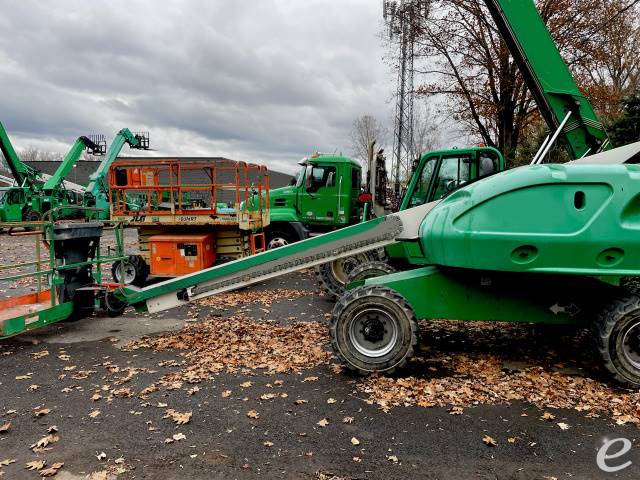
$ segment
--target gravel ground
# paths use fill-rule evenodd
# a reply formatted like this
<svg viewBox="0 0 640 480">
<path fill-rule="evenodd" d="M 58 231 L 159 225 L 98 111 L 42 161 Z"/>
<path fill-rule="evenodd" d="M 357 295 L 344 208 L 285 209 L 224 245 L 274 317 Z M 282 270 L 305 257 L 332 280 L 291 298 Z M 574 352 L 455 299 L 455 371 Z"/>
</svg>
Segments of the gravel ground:
<svg viewBox="0 0 640 480">
<path fill-rule="evenodd" d="M 552 409 L 554 421 L 543 420 L 544 410 L 522 400 L 504 404 L 477 403 L 452 416 L 451 407 L 396 406 L 385 411 L 361 388 L 362 380 L 337 369 L 334 360 L 313 363 L 297 372 L 269 374 L 257 369 L 226 365 L 207 379 L 179 382 L 187 361 L 183 350 L 122 349 L 131 340 L 174 333 L 207 321 L 239 315 L 278 329 L 306 321 L 323 328 L 333 304 L 318 293 L 311 273 L 301 272 L 241 291 L 236 305 L 212 302 L 153 315 L 141 315 L 128 311 L 118 319 L 93 317 L 72 323 L 63 323 L 0 342 L 0 466 L 3 460 L 16 460 L 0 468 L 0 479 L 40 478 L 39 472 L 25 470 L 26 462 L 46 460 L 46 468 L 63 461 L 55 479 L 97 478 L 204 479 L 219 478 L 404 479 L 408 478 L 467 479 L 637 478 L 640 462 L 637 445 L 638 427 L 618 424 L 607 415 L 591 418 L 574 409 Z M 626 437 L 635 445 L 622 459 L 609 461 L 612 466 L 631 460 L 631 467 L 607 475 L 596 467 L 597 448 L 609 438 Z M 28 238 L 10 239 L 0 235 L 2 264 L 25 258 Z M 439 355 L 450 350 L 452 355 L 477 340 L 463 331 L 437 345 Z M 277 290 L 296 292 L 295 298 L 265 302 L 265 296 Z M 2 296 L 29 289 L 33 285 L 0 286 Z M 535 350 L 558 349 L 554 339 L 537 344 Z M 563 354 L 566 360 L 583 355 L 569 344 Z M 455 371 L 431 369 L 431 377 L 456 376 Z M 30 447 L 49 434 L 51 443 L 35 451 Z M 169 409 L 179 419 L 188 417 L 188 423 L 176 424 Z M 509 348 L 509 338 L 500 337 L 501 349 Z M 519 351 L 521 338 L 513 338 L 513 351 Z M 478 359 L 492 354 L 485 344 Z M 242 334 L 252 342 L 250 329 Z"/>
</svg>

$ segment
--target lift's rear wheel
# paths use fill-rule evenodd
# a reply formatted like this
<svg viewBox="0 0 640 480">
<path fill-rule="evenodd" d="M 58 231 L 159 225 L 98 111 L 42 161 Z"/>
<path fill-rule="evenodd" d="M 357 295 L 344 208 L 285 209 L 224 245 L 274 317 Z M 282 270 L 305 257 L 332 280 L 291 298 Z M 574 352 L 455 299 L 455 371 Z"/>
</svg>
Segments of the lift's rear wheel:
<svg viewBox="0 0 640 480">
<path fill-rule="evenodd" d="M 339 300 L 333 310 L 330 328 L 332 346 L 339 359 L 346 364 L 348 368 L 362 374 L 381 372 L 389 373 L 404 366 L 413 355 L 415 346 L 418 341 L 418 324 L 413 310 L 404 297 L 388 287 L 380 286 L 363 286 L 353 290 Z"/>
<path fill-rule="evenodd" d="M 363 253 L 352 256 L 341 258 L 315 267 L 315 273 L 319 283 L 324 292 L 334 298 L 340 297 L 345 291 L 345 286 L 348 281 L 350 273 L 358 266 L 364 263 L 368 263 L 376 259 L 370 253 Z"/>
<path fill-rule="evenodd" d="M 143 258 L 138 255 L 132 255 L 125 259 L 114 262 L 111 270 L 114 281 L 118 283 L 129 285 L 143 286 L 145 283 L 149 274 L 149 268 Z"/>
<path fill-rule="evenodd" d="M 397 272 L 394 268 L 386 263 L 381 261 L 374 261 L 372 262 L 368 262 L 357 266 L 351 271 L 348 277 L 348 283 L 386 275 Z"/>
<path fill-rule="evenodd" d="M 603 360 L 604 366 L 613 376 L 616 380 L 628 386 L 636 388 L 640 387 L 640 296 L 630 295 L 625 297 L 619 298 L 610 303 L 602 310 L 595 323 L 595 335 L 597 343 L 597 348 Z"/>
</svg>

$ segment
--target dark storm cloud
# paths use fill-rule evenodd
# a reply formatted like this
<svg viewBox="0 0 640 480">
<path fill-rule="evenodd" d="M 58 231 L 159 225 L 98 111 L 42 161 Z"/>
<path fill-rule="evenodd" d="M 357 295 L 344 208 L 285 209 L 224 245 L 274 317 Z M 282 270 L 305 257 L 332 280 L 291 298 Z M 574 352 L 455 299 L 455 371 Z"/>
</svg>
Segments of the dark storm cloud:
<svg viewBox="0 0 640 480">
<path fill-rule="evenodd" d="M 189 155 L 223 155 L 266 162 L 273 168 L 290 170 L 300 157 L 317 149 L 327 151 L 347 149 L 352 119 L 365 113 L 388 119 L 391 82 L 386 68 L 381 62 L 382 51 L 379 39 L 381 6 L 374 0 L 318 0 L 116 1 L 65 0 L 54 3 L 18 0 L 6 2 L 0 20 L 0 88 L 3 94 L 0 118 L 21 148 L 34 142 L 59 146 L 78 135 L 95 132 L 110 134 L 123 126 L 151 130 L 153 146 L 164 154 Z"/>
</svg>

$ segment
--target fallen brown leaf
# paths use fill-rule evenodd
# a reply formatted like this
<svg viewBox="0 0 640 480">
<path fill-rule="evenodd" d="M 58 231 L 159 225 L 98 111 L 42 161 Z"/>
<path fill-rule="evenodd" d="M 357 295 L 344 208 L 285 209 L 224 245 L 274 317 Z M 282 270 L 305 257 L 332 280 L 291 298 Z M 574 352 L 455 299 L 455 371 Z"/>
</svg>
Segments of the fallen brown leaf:
<svg viewBox="0 0 640 480">
<path fill-rule="evenodd" d="M 40 450 L 52 443 L 55 443 L 59 441 L 59 435 L 50 434 L 40 439 L 35 443 L 30 446 L 30 448 L 34 451 Z"/>
<path fill-rule="evenodd" d="M 321 427 L 325 427 L 329 424 L 329 420 L 325 418 L 317 422 L 317 426 L 318 425 Z"/>
<path fill-rule="evenodd" d="M 43 470 L 40 471 L 40 476 L 45 477 L 55 476 L 58 472 L 64 465 L 64 463 L 62 462 L 58 462 L 53 464 L 50 468 Z"/>
<path fill-rule="evenodd" d="M 171 418 L 175 423 L 179 425 L 183 425 L 189 423 L 191 419 L 192 415 L 191 411 L 183 413 L 178 412 L 173 409 L 166 410 L 166 415 L 162 418 Z"/>
<path fill-rule="evenodd" d="M 259 414 L 258 412 L 254 410 L 251 410 L 246 413 L 246 416 L 250 418 L 257 419 L 259 418 Z"/>
<path fill-rule="evenodd" d="M 25 467 L 26 469 L 31 471 L 36 470 L 41 470 L 46 465 L 46 461 L 44 460 L 33 460 L 35 461 L 28 462 Z"/>
<path fill-rule="evenodd" d="M 491 446 L 496 446 L 497 444 L 496 440 L 491 437 L 492 436 L 486 435 L 485 435 L 482 440 L 486 445 Z"/>
<path fill-rule="evenodd" d="M 6 433 L 10 430 L 11 426 L 11 422 L 8 422 L 0 426 L 0 433 Z"/>
</svg>

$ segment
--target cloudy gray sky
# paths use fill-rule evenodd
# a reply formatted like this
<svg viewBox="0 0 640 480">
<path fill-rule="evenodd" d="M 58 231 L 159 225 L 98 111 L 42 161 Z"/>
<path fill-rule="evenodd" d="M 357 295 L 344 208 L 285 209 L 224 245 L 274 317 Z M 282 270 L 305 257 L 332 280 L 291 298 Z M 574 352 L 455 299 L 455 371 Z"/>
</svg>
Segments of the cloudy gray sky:
<svg viewBox="0 0 640 480">
<path fill-rule="evenodd" d="M 219 155 L 264 163 L 272 169 L 291 172 L 302 155 L 317 151 L 348 151 L 352 119 L 368 113 L 390 123 L 394 77 L 382 60 L 384 53 L 379 36 L 382 28 L 380 0 L 115 0 L 105 1 L 59 0 L 54 3 L 31 0 L 5 0 L 0 18 L 0 86 L 2 93 L 0 118 L 18 148 L 34 147 L 64 152 L 79 134 L 101 133 L 111 138 L 120 127 L 150 131 L 154 155 L 207 156 Z"/>
</svg>

